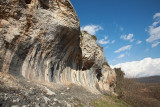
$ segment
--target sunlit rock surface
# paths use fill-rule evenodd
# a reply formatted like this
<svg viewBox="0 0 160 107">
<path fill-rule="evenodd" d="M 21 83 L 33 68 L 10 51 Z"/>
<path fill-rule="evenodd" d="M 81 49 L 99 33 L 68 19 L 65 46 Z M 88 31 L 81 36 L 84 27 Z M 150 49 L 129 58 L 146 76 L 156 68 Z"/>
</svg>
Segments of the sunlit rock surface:
<svg viewBox="0 0 160 107">
<path fill-rule="evenodd" d="M 72 5 L 69 0 L 1 0 L 0 3 L 0 71 L 3 72 L 9 73 L 15 76 L 21 75 L 28 79 L 42 81 L 58 83 L 67 84 L 73 83 L 79 85 L 96 89 L 102 92 L 107 93 L 113 93 L 115 85 L 115 72 L 109 66 L 105 61 L 105 57 L 103 52 L 103 48 L 98 45 L 97 44 L 95 36 L 91 35 L 84 31 L 80 32 L 80 23 L 77 15 Z"/>
<path fill-rule="evenodd" d="M 86 31 L 82 31 L 81 36 L 80 46 L 82 50 L 82 60 L 83 64 L 82 69 L 85 73 L 86 77 L 87 84 L 95 88 L 100 90 L 105 93 L 108 92 L 106 93 L 114 92 L 116 75 L 114 70 L 112 70 L 109 66 L 107 62 L 105 62 L 105 58 L 103 50 L 103 48 L 98 45 L 97 42 L 97 38 L 93 35 L 88 34 Z"/>
</svg>

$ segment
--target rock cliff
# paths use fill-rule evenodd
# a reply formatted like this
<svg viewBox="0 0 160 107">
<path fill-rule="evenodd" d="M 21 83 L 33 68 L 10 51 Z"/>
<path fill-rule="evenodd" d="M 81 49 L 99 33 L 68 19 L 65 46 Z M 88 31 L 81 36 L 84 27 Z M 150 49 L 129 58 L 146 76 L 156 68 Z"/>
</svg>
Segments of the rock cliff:
<svg viewBox="0 0 160 107">
<path fill-rule="evenodd" d="M 80 23 L 77 15 L 72 5 L 69 0 L 1 0 L 0 3 L 0 72 L 10 73 L 15 76 L 21 75 L 28 79 L 42 81 L 58 83 L 67 84 L 73 83 L 81 86 L 93 88 L 105 93 L 113 93 L 115 85 L 115 72 L 109 66 L 105 61 L 105 57 L 103 52 L 103 48 L 98 45 L 97 46 L 96 37 L 89 34 L 85 31 L 80 32 Z"/>
</svg>

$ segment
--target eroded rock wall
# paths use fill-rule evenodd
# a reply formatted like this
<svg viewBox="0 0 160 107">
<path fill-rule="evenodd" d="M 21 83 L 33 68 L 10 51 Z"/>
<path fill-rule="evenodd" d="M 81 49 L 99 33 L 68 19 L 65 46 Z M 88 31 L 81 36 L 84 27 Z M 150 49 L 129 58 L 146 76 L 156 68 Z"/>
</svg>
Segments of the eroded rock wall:
<svg viewBox="0 0 160 107">
<path fill-rule="evenodd" d="M 91 86 L 92 86 L 97 89 L 103 92 L 104 93 L 110 93 L 114 92 L 116 77 L 115 71 L 112 69 L 110 67 L 106 61 L 105 60 L 105 56 L 103 51 L 103 47 L 102 47 L 97 44 L 97 40 L 96 36 L 92 35 L 91 35 L 85 31 L 82 31 L 80 39 L 80 46 L 82 50 L 82 63 L 83 61 L 82 70 L 85 71 L 87 73 L 88 73 L 86 77 L 87 77 L 87 83 L 92 84 Z"/>
<path fill-rule="evenodd" d="M 103 49 L 97 45 L 96 40 L 94 36 L 90 35 L 86 32 L 80 32 L 80 25 L 79 20 L 75 11 L 69 0 L 1 0 L 0 3 L 0 68 L 1 72 L 11 73 L 13 75 L 23 75 L 25 78 L 51 82 L 68 84 L 69 83 L 73 83 L 94 88 L 99 90 L 108 92 L 113 91 L 114 85 L 109 84 L 114 84 L 115 76 L 114 72 L 109 66 L 104 64 L 105 60 Z"/>
</svg>

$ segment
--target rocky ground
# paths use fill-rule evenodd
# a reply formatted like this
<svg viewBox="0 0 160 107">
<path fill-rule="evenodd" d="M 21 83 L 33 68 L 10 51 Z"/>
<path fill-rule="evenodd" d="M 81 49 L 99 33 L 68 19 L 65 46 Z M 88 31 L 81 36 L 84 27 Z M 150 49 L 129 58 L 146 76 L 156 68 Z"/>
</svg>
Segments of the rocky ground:
<svg viewBox="0 0 160 107">
<path fill-rule="evenodd" d="M 89 103 L 93 101 L 91 100 L 99 99 L 103 99 L 102 95 L 97 93 L 92 93 L 88 90 L 79 86 L 78 86 L 71 84 L 65 86 L 60 84 L 42 83 L 44 82 L 41 83 L 34 81 L 25 80 L 23 77 L 14 77 L 8 74 L 2 73 L 0 71 L 0 107 L 59 107 L 71 107 L 75 106 L 79 107 L 84 106 L 93 106 Z"/>
</svg>

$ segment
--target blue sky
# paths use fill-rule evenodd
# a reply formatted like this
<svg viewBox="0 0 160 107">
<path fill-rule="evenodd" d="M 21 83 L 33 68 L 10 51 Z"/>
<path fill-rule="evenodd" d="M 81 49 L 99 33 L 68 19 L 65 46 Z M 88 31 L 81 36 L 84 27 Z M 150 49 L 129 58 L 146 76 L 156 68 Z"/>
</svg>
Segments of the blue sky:
<svg viewBox="0 0 160 107">
<path fill-rule="evenodd" d="M 87 30 L 91 33 L 97 36 L 99 44 L 104 47 L 104 51 L 106 58 L 109 63 L 109 64 L 114 65 L 121 63 L 139 60 L 141 60 L 147 57 L 155 58 L 159 58 L 160 56 L 160 31 L 154 33 L 154 32 L 157 27 L 159 31 L 160 30 L 160 29 L 158 25 L 160 25 L 160 0 L 71 0 L 72 3 L 77 13 L 80 20 L 81 26 L 82 29 Z M 155 23 L 159 23 L 153 26 L 154 21 Z M 157 39 L 153 39 L 153 35 L 155 38 Z"/>
</svg>

